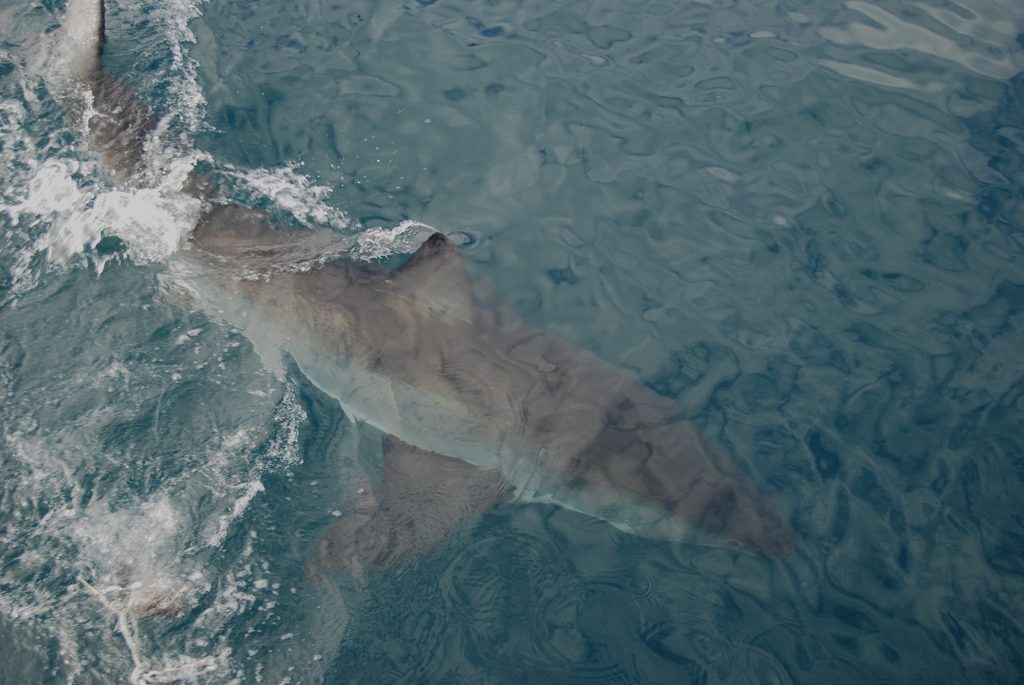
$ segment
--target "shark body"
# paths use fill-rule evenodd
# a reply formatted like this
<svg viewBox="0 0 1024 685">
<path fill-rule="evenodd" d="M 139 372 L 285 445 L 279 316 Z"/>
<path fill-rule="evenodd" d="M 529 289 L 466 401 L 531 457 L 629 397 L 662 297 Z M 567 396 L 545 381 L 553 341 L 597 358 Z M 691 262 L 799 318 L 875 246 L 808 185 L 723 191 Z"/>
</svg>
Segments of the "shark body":
<svg viewBox="0 0 1024 685">
<path fill-rule="evenodd" d="M 706 443 L 675 402 L 650 390 L 627 373 L 507 313 L 485 285 L 471 282 L 459 250 L 441 233 L 431 235 L 401 270 L 390 272 L 340 259 L 306 271 L 288 268 L 297 255 L 327 243 L 326 232 L 298 232 L 275 227 L 258 212 L 206 198 L 208 206 L 181 258 L 190 264 L 199 297 L 209 311 L 244 331 L 258 349 L 289 354 L 312 382 L 339 402 L 347 414 L 389 435 L 380 485 L 357 503 L 356 512 L 327 531 L 310 562 L 317 572 L 385 568 L 425 552 L 463 520 L 504 500 L 552 503 L 601 518 L 626 532 L 659 539 L 684 540 L 695 534 L 774 556 L 786 556 L 796 543 L 794 533 L 733 461 Z M 143 140 L 152 129 L 152 117 L 135 96 L 102 69 L 103 7 L 101 0 L 70 0 L 64 25 L 68 72 L 75 87 L 89 89 L 98 122 L 88 127 L 90 138 L 119 178 L 130 179 L 137 173 Z"/>
<path fill-rule="evenodd" d="M 382 272 L 343 261 L 312 270 L 266 274 L 253 280 L 219 276 L 206 288 L 214 308 L 265 348 L 287 351 L 311 381 L 338 400 L 347 413 L 394 437 L 386 453 L 380 501 L 362 524 L 344 520 L 325 540 L 318 553 L 323 568 L 352 568 L 352 550 L 374 566 L 387 566 L 422 545 L 433 531 L 413 532 L 430 492 L 444 492 L 457 477 L 469 479 L 461 492 L 469 505 L 442 519 L 449 521 L 479 511 L 502 497 L 527 502 L 548 502 L 598 517 L 629 533 L 677 541 L 702 533 L 717 540 L 778 556 L 786 555 L 794 543 L 793 533 L 748 479 L 730 460 L 707 444 L 673 401 L 650 390 L 629 374 L 505 312 L 483 285 L 471 283 L 459 250 L 443 235 L 435 232 L 398 272 Z M 225 246 L 225 233 L 216 222 L 200 224 L 192 240 L 203 261 L 246 262 L 255 270 L 274 258 L 273 232 L 264 240 L 251 230 Z M 422 471 L 411 485 L 400 483 L 413 468 Z M 423 525 L 445 528 L 446 524 L 428 517 Z M 244 244 L 251 256 L 238 256 Z M 392 538 L 408 536 L 407 545 Z"/>
</svg>

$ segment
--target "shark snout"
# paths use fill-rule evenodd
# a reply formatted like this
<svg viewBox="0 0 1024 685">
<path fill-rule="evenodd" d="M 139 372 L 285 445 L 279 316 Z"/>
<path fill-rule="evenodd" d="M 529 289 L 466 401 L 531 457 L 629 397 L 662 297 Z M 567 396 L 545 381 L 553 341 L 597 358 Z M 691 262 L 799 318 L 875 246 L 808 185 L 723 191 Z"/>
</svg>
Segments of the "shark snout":
<svg viewBox="0 0 1024 685">
<path fill-rule="evenodd" d="M 728 515 L 725 536 L 728 541 L 741 548 L 781 559 L 788 557 L 794 550 L 798 542 L 798 538 L 794 530 L 782 518 L 770 503 L 755 492 L 745 492 L 741 489 L 736 495 L 735 504 Z"/>
</svg>

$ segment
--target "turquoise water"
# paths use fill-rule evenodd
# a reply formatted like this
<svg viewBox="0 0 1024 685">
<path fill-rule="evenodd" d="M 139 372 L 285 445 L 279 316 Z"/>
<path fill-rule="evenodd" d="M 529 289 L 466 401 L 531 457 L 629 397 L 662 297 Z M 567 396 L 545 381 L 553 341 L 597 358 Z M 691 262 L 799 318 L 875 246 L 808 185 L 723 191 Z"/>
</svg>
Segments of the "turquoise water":
<svg viewBox="0 0 1024 685">
<path fill-rule="evenodd" d="M 1024 442 L 1024 75 L 1024 12 L 1012 2 L 885 3 L 455 2 L 246 3 L 133 0 L 110 2 L 106 65 L 167 118 L 167 170 L 198 163 L 238 200 L 290 224 L 330 228 L 352 242 L 354 256 L 397 263 L 433 228 L 457 237 L 472 274 L 491 282 L 517 315 L 628 370 L 680 404 L 708 438 L 726 450 L 791 521 L 801 544 L 784 560 L 632 537 L 584 516 L 546 505 L 498 506 L 412 565 L 362 581 L 307 579 L 304 563 L 323 530 L 350 508 L 355 490 L 379 470 L 382 435 L 350 420 L 292 364 L 261 358 L 244 336 L 202 313 L 167 269 L 195 217 L 174 190 L 114 186 L 54 101 L 39 57 L 62 16 L 63 4 L 0 2 L 0 431 L 0 682 L 583 683 L 1018 683 L 1024 676 Z"/>
</svg>

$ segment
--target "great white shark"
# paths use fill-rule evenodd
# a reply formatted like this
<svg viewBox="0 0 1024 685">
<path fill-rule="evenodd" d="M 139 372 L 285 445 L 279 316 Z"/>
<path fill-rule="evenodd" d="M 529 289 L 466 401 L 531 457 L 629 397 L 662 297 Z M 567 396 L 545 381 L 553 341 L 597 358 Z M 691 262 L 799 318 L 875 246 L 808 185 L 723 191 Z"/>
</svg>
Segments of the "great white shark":
<svg viewBox="0 0 1024 685">
<path fill-rule="evenodd" d="M 243 331 L 263 355 L 290 355 L 310 382 L 338 401 L 346 413 L 388 435 L 380 482 L 357 498 L 351 514 L 326 531 L 310 557 L 313 573 L 385 569 L 424 553 L 463 521 L 503 501 L 546 502 L 597 517 L 630 534 L 669 540 L 705 539 L 781 558 L 797 544 L 794 532 L 738 466 L 706 441 L 673 400 L 661 396 L 622 370 L 554 336 L 525 324 L 503 308 L 487 284 L 472 281 L 457 247 L 441 233 L 433 233 L 397 272 L 344 260 L 329 260 L 315 268 L 293 269 L 297 255 L 314 255 L 334 234 L 280 228 L 259 212 L 223 201 L 197 181 L 190 186 L 206 207 L 180 259 L 193 279 L 196 296 L 209 312 Z M 85 116 L 88 140 L 120 182 L 139 182 L 146 143 L 156 120 L 134 92 L 103 69 L 104 7 L 102 0 L 69 0 L 56 54 L 66 112 L 73 119 Z"/>
</svg>

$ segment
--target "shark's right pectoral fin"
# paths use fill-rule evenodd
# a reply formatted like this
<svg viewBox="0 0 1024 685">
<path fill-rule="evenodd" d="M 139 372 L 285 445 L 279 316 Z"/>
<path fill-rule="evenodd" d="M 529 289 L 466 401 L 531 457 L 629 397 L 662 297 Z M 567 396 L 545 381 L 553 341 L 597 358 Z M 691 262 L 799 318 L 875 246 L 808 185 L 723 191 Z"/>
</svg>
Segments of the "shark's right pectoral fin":
<svg viewBox="0 0 1024 685">
<path fill-rule="evenodd" d="M 463 461 L 419 449 L 390 437 L 385 447 L 384 466 L 380 485 L 370 493 L 363 493 L 352 514 L 330 527 L 321 537 L 310 561 L 310 570 L 319 573 L 346 573 L 363 576 L 373 572 L 393 568 L 421 557 L 440 544 L 461 524 L 489 510 L 501 501 L 505 484 L 499 472 L 480 469 Z"/>
</svg>

